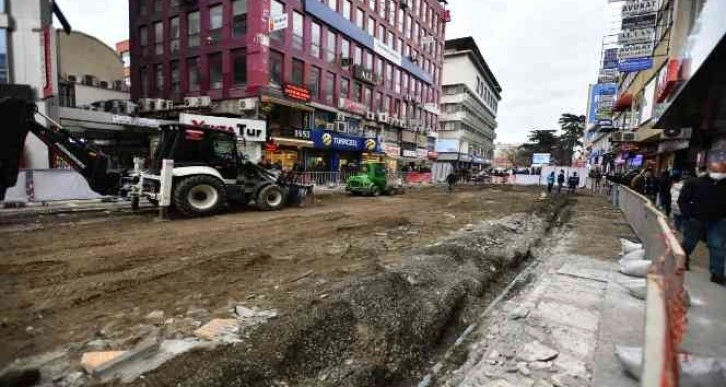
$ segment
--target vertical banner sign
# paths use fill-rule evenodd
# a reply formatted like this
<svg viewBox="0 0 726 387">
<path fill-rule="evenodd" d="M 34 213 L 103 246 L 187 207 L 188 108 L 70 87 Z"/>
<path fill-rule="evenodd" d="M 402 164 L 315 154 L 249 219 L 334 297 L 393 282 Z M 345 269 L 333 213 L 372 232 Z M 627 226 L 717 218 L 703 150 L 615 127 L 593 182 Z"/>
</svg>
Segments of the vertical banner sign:
<svg viewBox="0 0 726 387">
<path fill-rule="evenodd" d="M 603 54 L 602 69 L 611 69 L 618 68 L 618 48 L 610 48 L 604 50 Z"/>
</svg>

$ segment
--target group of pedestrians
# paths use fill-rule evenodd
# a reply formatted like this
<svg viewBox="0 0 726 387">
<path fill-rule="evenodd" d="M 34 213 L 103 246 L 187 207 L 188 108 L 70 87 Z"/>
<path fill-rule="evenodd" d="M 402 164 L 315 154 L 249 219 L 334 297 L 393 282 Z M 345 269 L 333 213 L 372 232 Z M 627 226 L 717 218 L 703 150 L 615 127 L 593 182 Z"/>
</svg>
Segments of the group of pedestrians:
<svg viewBox="0 0 726 387">
<path fill-rule="evenodd" d="M 570 193 L 574 193 L 576 189 L 580 182 L 580 178 L 577 174 L 577 172 L 573 172 L 573 174 L 569 176 L 566 175 L 564 170 L 560 170 L 560 173 L 555 177 L 555 171 L 553 171 L 548 175 L 547 180 L 547 186 L 548 194 L 550 194 L 551 196 L 556 180 L 558 188 L 557 192 L 560 193 L 564 186 L 565 182 L 567 182 L 567 186 Z"/>
<path fill-rule="evenodd" d="M 690 270 L 690 258 L 699 241 L 705 241 L 709 250 L 709 268 L 712 282 L 726 286 L 726 278 L 724 274 L 726 258 L 726 150 L 714 150 L 708 156 L 707 165 L 696 170 L 696 176 L 684 175 L 677 173 L 665 173 L 656 179 L 651 170 L 645 172 L 637 185 L 640 192 L 656 204 L 656 200 L 665 214 L 672 217 L 675 228 L 683 234 L 682 246 L 686 255 L 686 270 Z"/>
</svg>

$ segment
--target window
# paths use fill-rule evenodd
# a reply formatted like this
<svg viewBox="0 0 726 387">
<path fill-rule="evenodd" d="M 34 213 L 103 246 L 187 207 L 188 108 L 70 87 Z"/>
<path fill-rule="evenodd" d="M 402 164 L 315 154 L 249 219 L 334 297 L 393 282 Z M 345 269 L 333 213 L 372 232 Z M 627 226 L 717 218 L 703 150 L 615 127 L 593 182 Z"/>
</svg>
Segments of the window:
<svg viewBox="0 0 726 387">
<path fill-rule="evenodd" d="M 382 41 L 384 41 L 385 37 L 385 28 L 383 24 L 380 24 L 378 27 L 378 31 L 377 38 Z"/>
<path fill-rule="evenodd" d="M 148 68 L 149 67 L 145 66 L 140 69 L 141 92 L 141 96 L 144 97 L 150 97 L 149 90 L 149 77 Z"/>
<path fill-rule="evenodd" d="M 221 89 L 223 85 L 222 59 L 221 53 L 217 53 L 209 56 L 208 61 L 209 69 L 209 73 L 210 89 Z"/>
<path fill-rule="evenodd" d="M 292 63 L 292 83 L 299 85 L 304 85 L 304 62 L 293 58 Z"/>
<path fill-rule="evenodd" d="M 360 29 L 364 29 L 364 26 L 365 14 L 362 8 L 357 8 L 356 17 L 356 24 Z"/>
<path fill-rule="evenodd" d="M 321 69 L 312 65 L 310 75 L 310 83 L 309 87 L 311 91 L 311 96 L 314 98 L 318 98 L 320 93 L 320 85 Z"/>
<path fill-rule="evenodd" d="M 139 0 L 139 14 L 142 16 L 146 16 L 147 14 L 147 5 L 146 0 Z"/>
<path fill-rule="evenodd" d="M 330 64 L 334 64 L 336 60 L 336 35 L 332 30 L 328 30 L 327 34 L 326 51 L 326 59 Z"/>
<path fill-rule="evenodd" d="M 383 18 L 385 19 L 386 15 L 386 11 L 385 0 L 379 0 L 378 7 L 378 15 Z"/>
<path fill-rule="evenodd" d="M 375 62 L 375 68 L 374 70 L 377 75 L 382 76 L 383 74 L 383 63 L 381 58 L 380 57 L 376 57 Z"/>
<path fill-rule="evenodd" d="M 409 14 L 406 18 L 406 25 L 404 29 L 406 38 L 411 39 L 412 35 L 412 18 Z"/>
<path fill-rule="evenodd" d="M 389 25 L 393 26 L 395 24 L 396 14 L 396 3 L 392 0 L 388 0 L 388 21 Z"/>
<path fill-rule="evenodd" d="M 272 17 L 280 15 L 284 13 L 284 4 L 277 0 L 271 0 L 270 5 L 270 14 Z M 272 32 L 270 34 L 271 39 L 275 40 L 282 41 L 284 37 L 284 29 Z"/>
<path fill-rule="evenodd" d="M 232 2 L 233 12 L 233 36 L 237 37 L 245 35 L 247 31 L 247 0 L 235 0 Z"/>
<path fill-rule="evenodd" d="M 348 20 L 353 21 L 353 19 L 351 13 L 351 1 L 349 0 L 343 0 L 343 16 Z"/>
<path fill-rule="evenodd" d="M 394 71 L 393 81 L 394 87 L 396 93 L 400 93 L 401 92 L 400 83 L 400 71 L 397 67 Z"/>
<path fill-rule="evenodd" d="M 356 45 L 354 49 L 354 64 L 359 65 L 363 64 L 362 63 L 362 49 L 360 46 Z"/>
<path fill-rule="evenodd" d="M 383 108 L 382 110 L 385 112 L 389 112 L 390 111 L 391 101 L 391 97 L 387 95 L 384 97 Z"/>
<path fill-rule="evenodd" d="M 155 22 L 153 28 L 154 26 L 154 51 L 155 55 L 163 55 L 163 32 L 164 34 L 163 27 L 163 22 Z"/>
<path fill-rule="evenodd" d="M 368 51 L 367 50 L 365 57 L 365 68 L 369 69 L 369 70 L 373 68 L 373 53 Z"/>
<path fill-rule="evenodd" d="M 387 35 L 386 44 L 390 47 L 395 49 L 395 40 L 394 35 L 392 31 L 388 31 Z"/>
<path fill-rule="evenodd" d="M 404 29 L 404 21 L 405 13 L 403 9 L 404 8 L 400 8 L 399 7 L 398 12 L 397 28 L 401 33 Z"/>
<path fill-rule="evenodd" d="M 340 97 L 349 98 L 349 92 L 350 82 L 348 79 L 344 78 L 341 77 L 340 92 Z"/>
<path fill-rule="evenodd" d="M 200 18 L 199 11 L 195 11 L 187 14 L 187 31 L 188 43 L 187 43 L 190 48 L 199 46 L 200 24 Z"/>
<path fill-rule="evenodd" d="M 173 54 L 178 52 L 180 48 L 180 33 L 179 18 L 175 17 L 170 19 L 170 52 Z"/>
<path fill-rule="evenodd" d="M 334 10 L 337 10 L 337 0 L 327 0 L 327 3 L 330 8 Z"/>
<path fill-rule="evenodd" d="M 383 96 L 381 92 L 377 92 L 375 95 L 373 103 L 373 109 L 380 111 L 382 111 Z"/>
<path fill-rule="evenodd" d="M 360 102 L 362 98 L 362 85 L 358 82 L 354 82 L 353 89 L 353 100 L 357 102 Z"/>
<path fill-rule="evenodd" d="M 342 39 L 341 37 L 341 58 L 350 58 L 350 42 L 346 39 Z"/>
<path fill-rule="evenodd" d="M 209 8 L 209 36 L 213 43 L 217 43 L 221 41 L 223 18 L 222 5 L 217 5 Z"/>
<path fill-rule="evenodd" d="M 163 65 L 161 64 L 157 64 L 156 63 L 154 73 L 155 71 L 155 86 L 156 96 L 159 97 L 163 97 L 164 95 L 164 78 Z"/>
<path fill-rule="evenodd" d="M 387 87 L 390 89 L 392 89 L 392 79 L 393 67 L 391 64 L 387 64 L 386 69 L 386 74 L 385 78 Z"/>
<path fill-rule="evenodd" d="M 371 11 L 373 11 L 375 10 L 376 2 L 378 0 L 369 0 L 368 2 L 368 6 Z"/>
<path fill-rule="evenodd" d="M 328 72 L 326 75 L 325 98 L 325 102 L 330 105 L 334 105 L 335 77 L 335 73 Z"/>
<path fill-rule="evenodd" d="M 368 19 L 367 30 L 370 36 L 375 36 L 375 31 L 376 25 L 375 20 L 371 15 Z"/>
<path fill-rule="evenodd" d="M 153 0 L 153 9 L 154 13 L 159 13 L 162 11 L 163 5 L 163 0 Z"/>
<path fill-rule="evenodd" d="M 320 24 L 316 23 L 311 23 L 311 42 L 310 53 L 313 57 L 320 58 L 321 34 L 321 28 Z"/>
<path fill-rule="evenodd" d="M 417 21 L 413 26 L 413 34 L 412 39 L 417 42 L 418 42 L 419 38 L 419 25 Z"/>
<path fill-rule="evenodd" d="M 147 27 L 143 26 L 139 28 L 139 34 L 140 46 L 142 53 L 143 57 L 147 55 L 148 39 L 148 34 Z"/>
<path fill-rule="evenodd" d="M 397 49 L 399 53 L 399 54 L 403 55 L 404 48 L 404 44 L 403 39 L 399 38 L 398 40 L 398 44 Z"/>
<path fill-rule="evenodd" d="M 200 90 L 200 83 L 199 58 L 189 58 L 186 63 L 187 65 L 187 85 L 188 91 L 193 92 Z"/>
<path fill-rule="evenodd" d="M 170 70 L 171 88 L 172 98 L 175 99 L 180 97 L 181 93 L 181 85 L 179 63 L 178 61 L 170 61 Z"/>
<path fill-rule="evenodd" d="M 274 84 L 278 85 L 282 83 L 283 67 L 283 55 L 276 51 L 271 50 L 270 53 L 269 71 L 270 75 L 270 82 Z"/>
<path fill-rule="evenodd" d="M 232 56 L 233 64 L 232 62 L 233 72 L 233 81 L 235 85 L 242 85 L 247 83 L 247 54 L 245 50 L 236 50 L 232 52 Z"/>
<path fill-rule="evenodd" d="M 293 12 L 293 48 L 300 50 L 304 49 L 303 48 L 304 36 L 304 17 L 301 13 L 297 12 Z"/>
<path fill-rule="evenodd" d="M 364 87 L 363 90 L 363 99 L 362 103 L 367 107 L 365 108 L 370 108 L 371 104 L 372 94 L 372 89 L 369 87 Z"/>
</svg>

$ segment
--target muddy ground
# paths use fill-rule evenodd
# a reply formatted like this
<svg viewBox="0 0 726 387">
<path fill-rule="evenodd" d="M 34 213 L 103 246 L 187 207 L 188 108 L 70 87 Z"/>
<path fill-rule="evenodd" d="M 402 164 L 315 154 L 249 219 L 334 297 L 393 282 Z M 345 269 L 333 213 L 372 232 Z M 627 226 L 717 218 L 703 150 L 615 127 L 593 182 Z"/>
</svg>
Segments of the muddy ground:
<svg viewBox="0 0 726 387">
<path fill-rule="evenodd" d="M 156 222 L 152 214 L 129 216 L 104 216 L 67 222 L 63 217 L 42 221 L 33 231 L 17 231 L 15 226 L 0 230 L 2 257 L 0 264 L 0 334 L 3 344 L 0 354 L 0 367 L 18 358 L 61 348 L 79 357 L 92 339 L 104 339 L 108 349 L 129 348 L 146 336 L 157 333 L 165 337 L 187 336 L 200 323 L 215 317 L 229 318 L 231 307 L 238 304 L 277 309 L 283 314 L 297 306 L 301 298 L 326 297 L 324 291 L 357 276 L 400 261 L 405 251 L 432 243 L 451 232 L 478 220 L 499 218 L 526 210 L 536 202 L 538 192 L 523 188 L 463 188 L 451 195 L 437 189 L 412 190 L 403 196 L 374 198 L 320 197 L 315 207 L 274 212 L 236 212 L 203 219 Z M 155 310 L 162 310 L 169 321 L 161 326 L 153 326 L 144 316 Z"/>
</svg>

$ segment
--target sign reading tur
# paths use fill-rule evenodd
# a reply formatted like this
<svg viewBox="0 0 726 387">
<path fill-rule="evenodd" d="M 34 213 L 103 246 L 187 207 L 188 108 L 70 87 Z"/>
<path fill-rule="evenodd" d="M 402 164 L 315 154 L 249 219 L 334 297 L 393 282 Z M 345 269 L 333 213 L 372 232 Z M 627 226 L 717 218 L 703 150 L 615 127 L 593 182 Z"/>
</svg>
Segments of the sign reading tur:
<svg viewBox="0 0 726 387">
<path fill-rule="evenodd" d="M 179 123 L 202 127 L 206 127 L 233 132 L 235 132 L 238 138 L 244 138 L 245 141 L 262 142 L 266 141 L 266 124 L 264 120 L 246 119 L 198 115 L 181 113 L 179 117 Z"/>
</svg>

